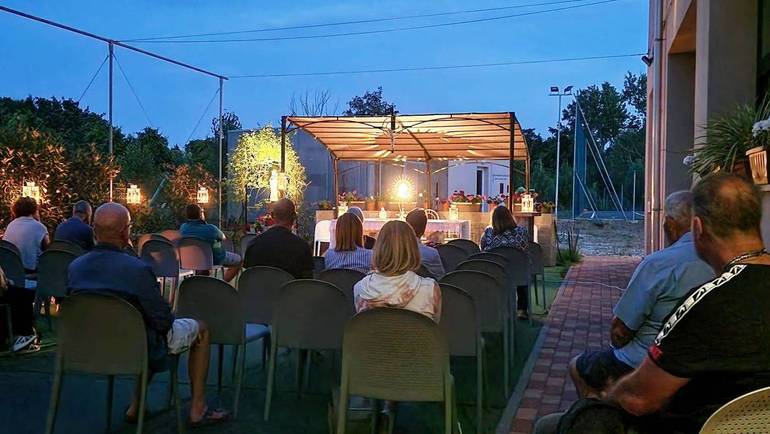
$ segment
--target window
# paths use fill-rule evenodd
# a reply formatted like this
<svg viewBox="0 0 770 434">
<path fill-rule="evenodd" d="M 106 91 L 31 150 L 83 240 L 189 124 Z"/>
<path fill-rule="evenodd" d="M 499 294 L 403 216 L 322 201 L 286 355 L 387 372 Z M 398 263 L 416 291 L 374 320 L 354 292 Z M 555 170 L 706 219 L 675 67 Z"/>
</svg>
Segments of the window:
<svg viewBox="0 0 770 434">
<path fill-rule="evenodd" d="M 499 194 L 504 194 L 504 183 L 499 183 Z"/>
<path fill-rule="evenodd" d="M 478 195 L 482 195 L 483 193 L 483 171 L 482 169 L 478 169 L 476 173 L 476 194 Z"/>
</svg>

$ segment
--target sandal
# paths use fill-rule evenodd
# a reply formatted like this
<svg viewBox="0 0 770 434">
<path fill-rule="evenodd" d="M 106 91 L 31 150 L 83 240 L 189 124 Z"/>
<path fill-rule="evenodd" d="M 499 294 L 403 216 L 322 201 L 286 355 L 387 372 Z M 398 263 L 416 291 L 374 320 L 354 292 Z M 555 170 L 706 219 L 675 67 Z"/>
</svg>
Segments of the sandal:
<svg viewBox="0 0 770 434">
<path fill-rule="evenodd" d="M 125 423 L 134 425 L 138 423 L 138 412 L 136 415 L 130 416 L 126 413 L 129 407 L 126 407 L 123 413 L 124 415 L 124 419 Z M 147 408 L 145 411 L 145 422 L 161 414 L 164 411 L 151 411 Z"/>
<path fill-rule="evenodd" d="M 188 419 L 187 424 L 188 428 L 192 429 L 218 424 L 223 422 L 229 419 L 230 415 L 226 410 L 222 409 L 214 409 L 208 408 L 204 413 L 202 417 L 199 421 L 195 422 Z M 222 417 L 212 417 L 215 413 L 220 413 Z"/>
</svg>

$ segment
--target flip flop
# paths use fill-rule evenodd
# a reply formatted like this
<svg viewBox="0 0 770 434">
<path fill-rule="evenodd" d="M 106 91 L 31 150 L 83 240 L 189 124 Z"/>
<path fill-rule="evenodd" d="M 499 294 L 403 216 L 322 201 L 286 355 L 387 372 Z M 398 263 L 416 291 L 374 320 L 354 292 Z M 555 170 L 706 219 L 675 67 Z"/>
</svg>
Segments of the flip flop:
<svg viewBox="0 0 770 434">
<path fill-rule="evenodd" d="M 228 412 L 223 409 L 216 409 L 208 408 L 200 420 L 196 422 L 194 422 L 188 419 L 187 423 L 188 429 L 193 429 L 217 424 L 221 423 L 229 419 L 230 415 Z M 224 414 L 219 418 L 213 418 L 212 416 L 215 412 Z"/>
<path fill-rule="evenodd" d="M 129 407 L 126 407 L 123 412 L 124 416 L 124 420 L 126 423 L 134 425 L 138 423 L 138 414 L 133 416 L 128 416 L 126 413 Z M 164 412 L 162 411 L 151 411 L 147 408 L 145 411 L 145 421 L 149 420 Z"/>
</svg>

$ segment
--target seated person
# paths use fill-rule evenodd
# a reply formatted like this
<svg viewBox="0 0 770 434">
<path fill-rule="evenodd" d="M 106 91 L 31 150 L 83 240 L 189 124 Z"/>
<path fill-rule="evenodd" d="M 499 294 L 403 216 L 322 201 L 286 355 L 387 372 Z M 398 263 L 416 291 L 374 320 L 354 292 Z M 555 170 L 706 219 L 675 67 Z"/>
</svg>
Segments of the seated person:
<svg viewBox="0 0 770 434">
<path fill-rule="evenodd" d="M 595 400 L 580 400 L 577 405 L 588 403 L 608 403 L 602 411 L 602 417 L 593 417 L 589 408 L 579 417 L 573 412 L 563 420 L 595 425 L 590 432 L 633 432 L 640 434 L 698 433 L 709 416 L 726 403 L 751 391 L 770 386 L 770 257 L 764 248 L 760 227 L 762 211 L 761 198 L 754 186 L 734 175 L 721 172 L 705 176 L 693 188 L 692 234 L 697 255 L 711 266 L 717 277 L 713 280 L 692 289 L 667 318 L 640 365 Z M 536 425 L 535 434 L 553 433 L 561 416 L 557 414 L 544 417 Z M 589 432 L 573 424 L 570 432 Z"/>
<path fill-rule="evenodd" d="M 270 228 L 253 239 L 246 251 L 244 263 L 245 268 L 256 266 L 270 266 L 282 269 L 290 273 L 296 278 L 313 278 L 313 260 L 311 247 L 307 242 L 292 232 L 297 216 L 294 204 L 287 197 L 275 202 L 271 207 L 271 213 L 274 223 Z"/>
<path fill-rule="evenodd" d="M 480 241 L 480 246 L 482 251 L 487 251 L 499 247 L 509 247 L 526 252 L 529 244 L 529 239 L 528 230 L 524 227 L 518 225 L 509 209 L 503 205 L 499 205 L 494 210 L 491 217 L 492 223 L 491 227 L 486 228 Z M 517 295 L 516 299 L 517 303 L 517 318 L 522 319 L 528 319 L 528 313 L 529 305 L 528 301 L 529 293 L 529 288 L 525 285 L 521 285 L 516 288 Z"/>
<path fill-rule="evenodd" d="M 91 251 L 74 260 L 68 268 L 68 289 L 71 294 L 84 293 L 97 293 L 115 295 L 128 300 L 141 311 L 147 325 L 149 363 L 151 370 L 157 372 L 164 369 L 167 354 L 180 354 L 190 348 L 188 369 L 192 393 L 190 413 L 188 423 L 193 426 L 224 421 L 229 416 L 226 411 L 209 409 L 206 402 L 205 389 L 209 365 L 210 339 L 206 324 L 192 319 L 175 319 L 168 304 L 162 297 L 157 280 L 150 266 L 122 250 L 129 244 L 130 222 L 130 213 L 124 206 L 114 202 L 105 204 L 97 208 L 94 217 L 94 225 L 97 244 Z M 135 421 L 137 417 L 139 387 L 126 414 L 126 421 Z M 109 327 L 108 323 L 93 326 Z"/>
<path fill-rule="evenodd" d="M 357 312 L 378 307 L 387 307 L 408 309 L 424 315 L 438 322 L 441 315 L 441 290 L 435 280 L 418 276 L 415 272 L 420 267 L 420 255 L 417 239 L 411 226 L 401 221 L 395 220 L 386 223 L 382 228 L 373 252 L 373 264 L 374 272 L 368 275 L 354 286 L 354 301 Z"/>
<path fill-rule="evenodd" d="M 353 206 L 348 209 L 347 213 L 353 214 L 358 217 L 361 221 L 363 223 L 365 219 L 363 211 L 358 206 Z M 363 247 L 369 250 L 373 249 L 376 239 L 368 235 L 364 234 L 363 239 Z"/>
<path fill-rule="evenodd" d="M 59 224 L 56 229 L 54 235 L 54 240 L 59 240 L 68 241 L 80 246 L 85 250 L 90 250 L 94 245 L 94 237 L 93 230 L 90 225 L 92 213 L 91 205 L 86 200 L 82 200 L 75 203 L 72 210 L 72 217 Z"/>
<path fill-rule="evenodd" d="M 406 217 L 406 221 L 412 228 L 416 236 L 422 264 L 429 273 L 439 280 L 445 273 L 441 258 L 437 250 L 433 247 L 429 247 L 421 242 L 421 238 L 425 232 L 428 220 L 424 209 L 418 208 L 409 212 Z"/>
<path fill-rule="evenodd" d="M 688 292 L 692 288 L 714 278 L 714 274 L 710 267 L 697 257 L 690 228 L 692 216 L 692 192 L 681 191 L 669 195 L 665 202 L 664 234 L 670 246 L 645 257 L 636 269 L 625 291 L 615 307 L 611 328 L 612 349 L 594 352 L 587 352 L 573 359 L 570 365 L 570 373 L 580 397 L 595 396 L 640 365 L 666 317 Z"/>
<path fill-rule="evenodd" d="M 362 224 L 358 217 L 351 213 L 346 213 L 339 217 L 336 222 L 335 239 L 335 247 L 327 250 L 325 254 L 325 265 L 326 269 L 340 268 L 357 270 L 363 273 L 367 273 L 371 270 L 372 262 L 372 251 L 363 247 L 363 229 Z"/>
<path fill-rule="evenodd" d="M 222 242 L 225 238 L 224 234 L 219 228 L 214 225 L 206 223 L 203 209 L 198 204 L 191 204 L 186 206 L 186 214 L 187 222 L 183 223 L 180 228 L 181 237 L 194 237 L 199 238 L 211 243 L 214 262 L 215 265 L 221 265 L 225 267 L 224 278 L 225 281 L 231 281 L 241 269 L 241 259 L 240 255 L 225 250 L 222 246 Z"/>
</svg>

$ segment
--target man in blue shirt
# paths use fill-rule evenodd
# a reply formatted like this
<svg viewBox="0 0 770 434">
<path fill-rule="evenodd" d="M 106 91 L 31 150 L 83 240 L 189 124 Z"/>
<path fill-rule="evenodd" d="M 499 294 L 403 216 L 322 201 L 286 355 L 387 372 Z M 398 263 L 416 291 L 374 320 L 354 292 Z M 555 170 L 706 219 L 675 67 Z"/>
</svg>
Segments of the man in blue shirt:
<svg viewBox="0 0 770 434">
<path fill-rule="evenodd" d="M 94 245 L 94 236 L 92 228 L 89 224 L 92 216 L 92 209 L 90 203 L 84 200 L 76 202 L 73 206 L 72 217 L 58 225 L 54 235 L 54 239 L 68 241 L 78 245 L 86 250 L 90 250 Z"/>
<path fill-rule="evenodd" d="M 713 270 L 697 256 L 690 230 L 693 195 L 688 191 L 673 192 L 666 200 L 664 230 L 669 247 L 649 255 L 639 264 L 631 278 L 627 288 L 613 310 L 614 316 L 611 327 L 611 348 L 603 351 L 585 353 L 573 359 L 570 365 L 570 373 L 580 397 L 595 396 L 641 364 L 667 316 L 693 288 L 714 278 Z"/>
<path fill-rule="evenodd" d="M 439 279 L 445 274 L 445 272 L 441 258 L 437 250 L 424 244 L 421 239 L 425 232 L 427 224 L 427 216 L 424 209 L 418 208 L 409 212 L 406 217 L 406 221 L 413 229 L 417 237 L 418 246 L 421 259 L 421 263 L 434 278 Z"/>
<path fill-rule="evenodd" d="M 216 265 L 221 265 L 225 267 L 224 280 L 231 281 L 237 274 L 241 267 L 242 261 L 240 255 L 233 252 L 226 251 L 222 246 L 222 242 L 225 238 L 224 234 L 219 228 L 214 225 L 206 223 L 203 209 L 198 204 L 189 204 L 185 209 L 187 221 L 181 225 L 180 232 L 183 237 L 194 237 L 202 239 L 210 243 L 212 248 L 214 263 Z"/>
<path fill-rule="evenodd" d="M 208 371 L 210 348 L 210 336 L 205 323 L 191 319 L 175 319 L 170 307 L 162 297 L 157 280 L 150 266 L 123 251 L 128 246 L 131 223 L 129 211 L 122 205 L 115 203 L 106 203 L 96 210 L 94 221 L 97 244 L 91 251 L 73 261 L 68 268 L 68 289 L 71 294 L 84 293 L 97 293 L 114 295 L 129 301 L 141 311 L 147 327 L 149 364 L 152 371 L 164 370 L 167 354 L 179 354 L 190 349 L 188 370 L 190 379 L 192 394 L 189 422 L 191 426 L 224 421 L 228 417 L 227 411 L 208 409 L 205 397 L 205 388 Z M 126 421 L 133 422 L 137 418 L 138 392 L 126 413 Z M 109 323 L 94 326 L 109 327 Z"/>
</svg>

